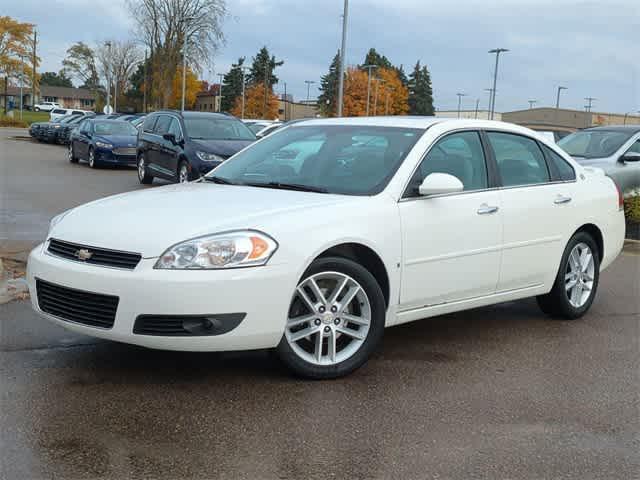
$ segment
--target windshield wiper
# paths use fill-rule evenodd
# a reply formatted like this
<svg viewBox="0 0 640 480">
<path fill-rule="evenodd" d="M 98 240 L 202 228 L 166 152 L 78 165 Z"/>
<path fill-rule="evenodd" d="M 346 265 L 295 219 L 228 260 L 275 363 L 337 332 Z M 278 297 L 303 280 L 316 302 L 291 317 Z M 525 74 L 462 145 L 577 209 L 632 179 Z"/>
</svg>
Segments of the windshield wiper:
<svg viewBox="0 0 640 480">
<path fill-rule="evenodd" d="M 256 187 L 289 190 L 306 192 L 321 193 L 330 193 L 327 189 L 320 187 L 311 186 L 291 183 L 273 182 L 268 182 L 266 183 L 260 182 L 245 183 L 244 185 Z"/>
<path fill-rule="evenodd" d="M 205 177 L 201 177 L 206 181 L 211 182 L 219 184 L 232 185 L 239 185 L 239 184 L 218 176 L 203 176 Z"/>
</svg>

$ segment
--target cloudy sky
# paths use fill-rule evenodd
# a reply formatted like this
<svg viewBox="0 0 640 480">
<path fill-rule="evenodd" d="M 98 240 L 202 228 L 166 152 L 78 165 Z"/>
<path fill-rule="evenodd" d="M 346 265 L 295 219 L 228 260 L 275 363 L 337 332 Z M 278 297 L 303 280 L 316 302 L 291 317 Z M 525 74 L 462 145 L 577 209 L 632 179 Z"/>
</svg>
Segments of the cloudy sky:
<svg viewBox="0 0 640 480">
<path fill-rule="evenodd" d="M 491 86 L 494 57 L 486 51 L 497 46 L 511 49 L 501 59 L 498 82 L 497 111 L 528 108 L 527 100 L 536 99 L 539 106 L 554 105 L 557 85 L 569 87 L 562 95 L 561 106 L 583 109 L 586 97 L 596 97 L 594 111 L 635 112 L 640 109 L 640 0 L 350 0 L 347 60 L 349 64 L 361 63 L 367 50 L 373 46 L 396 64 L 403 64 L 408 71 L 419 58 L 431 71 L 437 109 L 455 109 L 457 104 L 456 92 L 465 92 L 464 107 L 474 109 L 476 98 L 485 109 L 489 95 L 484 89 Z M 239 56 L 251 57 L 264 44 L 285 63 L 276 73 L 287 83 L 287 91 L 300 99 L 306 97 L 305 80 L 320 80 L 340 45 L 343 0 L 227 0 L 230 14 L 224 25 L 226 42 L 213 60 L 215 65 L 203 72 L 204 78 L 213 79 L 216 73 L 225 72 Z M 66 49 L 71 43 L 82 40 L 92 45 L 108 38 L 128 38 L 136 35 L 124 0 L 15 0 L 4 4 L 3 13 L 38 25 L 44 70 L 58 70 Z M 312 88 L 312 97 L 318 92 Z"/>
</svg>

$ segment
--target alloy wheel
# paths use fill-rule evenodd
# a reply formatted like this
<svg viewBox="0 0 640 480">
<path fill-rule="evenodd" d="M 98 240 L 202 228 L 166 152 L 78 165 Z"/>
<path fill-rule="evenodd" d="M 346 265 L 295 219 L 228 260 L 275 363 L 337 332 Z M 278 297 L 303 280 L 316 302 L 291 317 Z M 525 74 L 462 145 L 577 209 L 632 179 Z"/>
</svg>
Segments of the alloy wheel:
<svg viewBox="0 0 640 480">
<path fill-rule="evenodd" d="M 586 304 L 592 294 L 595 275 L 595 263 L 593 253 L 587 244 L 580 242 L 572 250 L 569 256 L 565 273 L 565 289 L 570 304 L 575 308 L 579 308 Z"/>
<path fill-rule="evenodd" d="M 292 300 L 285 330 L 285 339 L 298 357 L 312 364 L 325 366 L 339 364 L 355 354 L 365 342 L 371 325 L 372 313 L 370 302 L 365 291 L 359 283 L 348 275 L 338 272 L 322 272 L 304 279 L 297 287 Z"/>
<path fill-rule="evenodd" d="M 68 153 L 68 160 L 73 163 L 74 157 L 73 145 L 69 144 Z"/>
<path fill-rule="evenodd" d="M 189 181 L 189 171 L 187 165 L 183 163 L 180 168 L 179 171 L 179 183 L 188 183 Z"/>
<path fill-rule="evenodd" d="M 95 167 L 95 155 L 93 149 L 90 149 L 89 151 L 89 155 L 88 162 L 90 167 L 93 168 Z"/>
<path fill-rule="evenodd" d="M 144 156 L 141 155 L 138 160 L 138 176 L 141 183 L 144 179 L 146 170 L 144 160 Z"/>
</svg>

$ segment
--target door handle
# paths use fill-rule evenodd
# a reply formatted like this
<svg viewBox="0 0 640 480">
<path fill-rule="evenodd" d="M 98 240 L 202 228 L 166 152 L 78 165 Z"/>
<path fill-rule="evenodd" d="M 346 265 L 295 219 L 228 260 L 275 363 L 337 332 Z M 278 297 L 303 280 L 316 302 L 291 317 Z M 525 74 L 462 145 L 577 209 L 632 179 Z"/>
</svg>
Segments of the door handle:
<svg viewBox="0 0 640 480">
<path fill-rule="evenodd" d="M 567 196 L 562 195 L 558 195 L 554 201 L 554 203 L 558 205 L 561 204 L 565 204 L 571 202 L 572 198 Z"/>
<path fill-rule="evenodd" d="M 477 214 L 482 215 L 491 214 L 495 213 L 499 210 L 499 206 L 490 206 L 486 203 L 481 205 L 477 211 Z"/>
</svg>

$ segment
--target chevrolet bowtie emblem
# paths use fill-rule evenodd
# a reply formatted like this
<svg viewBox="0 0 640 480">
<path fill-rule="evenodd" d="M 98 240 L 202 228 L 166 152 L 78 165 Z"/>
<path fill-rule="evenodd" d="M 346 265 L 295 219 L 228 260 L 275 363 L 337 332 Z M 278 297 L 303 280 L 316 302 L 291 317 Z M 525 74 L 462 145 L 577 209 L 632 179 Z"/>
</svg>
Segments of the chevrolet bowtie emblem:
<svg viewBox="0 0 640 480">
<path fill-rule="evenodd" d="M 82 261 L 86 261 L 92 258 L 93 254 L 93 253 L 86 249 L 80 249 L 76 251 L 74 255 L 78 260 Z"/>
</svg>

